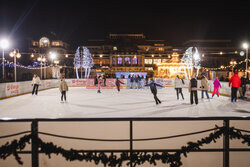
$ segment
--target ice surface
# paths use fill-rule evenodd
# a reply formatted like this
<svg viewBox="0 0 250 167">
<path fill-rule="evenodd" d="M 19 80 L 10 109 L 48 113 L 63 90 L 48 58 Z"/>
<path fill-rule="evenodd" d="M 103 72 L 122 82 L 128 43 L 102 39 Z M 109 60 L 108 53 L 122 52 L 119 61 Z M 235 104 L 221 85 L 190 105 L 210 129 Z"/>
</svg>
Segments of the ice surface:
<svg viewBox="0 0 250 167">
<path fill-rule="evenodd" d="M 29 94 L 2 100 L 0 100 L 0 118 L 4 119 L 15 118 L 63 118 L 110 117 L 187 117 L 228 116 L 250 116 L 250 102 L 240 100 L 236 103 L 231 103 L 230 97 L 220 96 L 221 97 L 214 96 L 214 98 L 210 100 L 207 99 L 201 100 L 201 91 L 198 92 L 199 100 L 199 105 L 191 105 L 188 91 L 187 89 L 183 89 L 185 100 L 177 100 L 175 89 L 171 87 L 160 89 L 158 89 L 158 96 L 161 101 L 162 99 L 162 104 L 158 105 L 155 104 L 153 97 L 149 89 L 122 89 L 119 94 L 116 89 L 102 89 L 102 94 L 97 94 L 97 89 L 88 89 L 80 87 L 71 87 L 67 93 L 68 103 L 60 103 L 60 93 L 58 89 L 52 89 L 44 91 L 40 91 L 37 96 Z"/>
</svg>

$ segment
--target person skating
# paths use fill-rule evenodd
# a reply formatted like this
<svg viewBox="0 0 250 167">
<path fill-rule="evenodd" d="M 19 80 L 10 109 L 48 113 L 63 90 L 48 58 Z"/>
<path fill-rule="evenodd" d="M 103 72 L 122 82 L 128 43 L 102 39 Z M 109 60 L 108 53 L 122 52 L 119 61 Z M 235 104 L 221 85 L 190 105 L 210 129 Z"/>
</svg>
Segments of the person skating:
<svg viewBox="0 0 250 167">
<path fill-rule="evenodd" d="M 59 89 L 61 93 L 61 102 L 63 102 L 63 98 L 66 103 L 66 93 L 68 90 L 68 86 L 66 82 L 64 77 L 62 77 L 59 85 Z"/>
<path fill-rule="evenodd" d="M 146 86 L 148 84 L 148 80 L 149 80 L 148 76 L 146 75 L 145 79 L 146 83 Z"/>
<path fill-rule="evenodd" d="M 218 77 L 216 77 L 213 83 L 214 87 L 214 89 L 212 95 L 212 99 L 215 93 L 216 93 L 219 98 L 219 88 L 221 88 L 221 85 L 219 79 L 218 81 Z"/>
<path fill-rule="evenodd" d="M 106 77 L 107 76 L 103 75 L 103 81 L 105 88 L 106 86 Z"/>
<path fill-rule="evenodd" d="M 100 75 L 98 78 L 98 89 L 97 93 L 101 93 L 101 85 L 103 81 L 102 82 L 102 77 Z"/>
<path fill-rule="evenodd" d="M 209 99 L 208 90 L 208 81 L 205 75 L 205 73 L 203 73 L 201 81 L 201 85 L 202 95 L 201 97 L 203 100 L 204 96 L 204 91 L 207 97 L 207 99 Z"/>
<path fill-rule="evenodd" d="M 117 77 L 115 83 L 119 94 L 120 91 L 120 84 L 124 84 L 125 83 L 121 82 Z"/>
<path fill-rule="evenodd" d="M 241 84 L 239 90 L 240 94 L 240 98 L 243 99 L 247 98 L 245 97 L 246 89 L 247 79 L 245 73 L 241 78 Z"/>
<path fill-rule="evenodd" d="M 133 85 L 134 79 L 133 74 L 130 79 L 130 89 L 134 88 L 133 87 Z"/>
<path fill-rule="evenodd" d="M 182 79 L 181 80 L 177 74 L 177 78 L 176 76 L 175 80 L 174 84 L 175 82 L 175 87 L 177 95 L 177 100 L 179 100 L 179 94 L 181 94 L 183 101 L 184 99 L 184 97 L 182 92 L 182 88 L 184 83 L 183 84 L 184 81 Z"/>
<path fill-rule="evenodd" d="M 94 80 L 94 85 L 97 86 L 98 84 L 98 77 L 97 74 Z"/>
<path fill-rule="evenodd" d="M 152 81 L 148 84 L 144 86 L 150 86 L 151 91 L 154 97 L 156 104 L 157 106 L 160 102 L 161 105 L 161 101 L 158 99 L 157 94 L 157 87 L 155 86 L 164 87 L 160 85 L 156 83 L 155 83 L 153 79 L 150 80 Z"/>
<path fill-rule="evenodd" d="M 38 88 L 41 83 L 40 78 L 36 75 L 38 74 L 34 74 L 32 81 L 33 91 L 32 92 L 32 96 L 35 92 L 36 96 L 38 93 Z"/>
<path fill-rule="evenodd" d="M 197 89 L 198 91 L 197 85 L 197 81 L 194 75 L 193 74 L 191 81 L 190 79 L 189 85 L 190 99 L 191 104 L 193 104 L 194 103 L 193 98 L 195 99 L 195 103 L 197 106 L 198 102 L 198 98 Z"/>
<path fill-rule="evenodd" d="M 231 102 L 235 101 L 236 103 L 237 99 L 237 91 L 241 84 L 241 81 L 238 75 L 238 73 L 239 72 L 235 71 L 233 76 L 230 78 L 229 83 L 229 88 L 232 84 L 231 93 Z"/>
</svg>

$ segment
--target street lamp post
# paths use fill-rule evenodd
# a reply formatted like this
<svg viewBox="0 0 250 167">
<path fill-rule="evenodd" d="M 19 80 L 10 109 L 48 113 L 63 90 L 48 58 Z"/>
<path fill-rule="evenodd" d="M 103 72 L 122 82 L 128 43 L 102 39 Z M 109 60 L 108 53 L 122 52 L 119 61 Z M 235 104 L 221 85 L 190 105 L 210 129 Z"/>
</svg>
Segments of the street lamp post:
<svg viewBox="0 0 250 167">
<path fill-rule="evenodd" d="M 16 58 L 20 58 L 21 56 L 21 54 L 20 54 L 18 49 L 15 49 L 11 52 L 10 52 L 9 56 L 12 57 L 14 57 L 14 68 L 15 82 L 17 81 L 16 74 L 17 74 L 16 65 Z"/>
<path fill-rule="evenodd" d="M 246 70 L 245 73 L 247 77 L 248 74 L 248 50 L 249 46 L 248 43 L 243 43 L 243 45 L 242 45 L 245 50 L 246 48 Z"/>
<path fill-rule="evenodd" d="M 2 77 L 4 82 L 5 75 L 4 66 L 5 65 L 4 60 L 5 62 L 4 53 L 4 49 L 8 48 L 9 44 L 8 40 L 4 39 L 3 38 L 0 42 L 0 46 L 2 49 L 2 66 L 3 64 L 2 68 L 3 76 Z"/>
<path fill-rule="evenodd" d="M 42 62 L 44 62 L 44 64 L 46 60 L 45 56 L 41 55 L 41 57 L 37 57 L 39 58 L 36 60 L 40 61 L 41 71 L 40 69 L 41 73 L 41 80 L 42 78 Z M 45 73 L 45 75 L 46 75 L 46 74 Z"/>
</svg>

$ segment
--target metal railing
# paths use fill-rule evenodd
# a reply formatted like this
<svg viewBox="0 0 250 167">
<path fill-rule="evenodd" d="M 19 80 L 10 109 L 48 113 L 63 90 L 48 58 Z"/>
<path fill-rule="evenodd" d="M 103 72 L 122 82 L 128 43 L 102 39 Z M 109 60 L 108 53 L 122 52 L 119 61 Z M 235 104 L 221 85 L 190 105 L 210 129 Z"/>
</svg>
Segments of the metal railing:
<svg viewBox="0 0 250 167">
<path fill-rule="evenodd" d="M 135 152 L 176 152 L 182 149 L 139 149 L 141 150 L 134 149 L 133 144 L 134 140 L 135 141 L 158 140 L 179 137 L 197 134 L 215 130 L 217 128 L 205 130 L 198 132 L 184 134 L 180 135 L 164 137 L 157 138 L 139 139 L 134 139 L 133 134 L 134 134 L 133 129 L 133 122 L 164 121 L 180 121 L 184 122 L 189 121 L 223 121 L 223 127 L 229 132 L 230 128 L 230 121 L 234 120 L 235 121 L 241 121 L 245 120 L 250 121 L 250 117 L 161 117 L 141 118 L 136 118 L 69 118 L 47 119 L 18 119 L 4 120 L 0 120 L 0 122 L 31 122 L 31 131 L 27 131 L 23 132 L 23 133 L 30 132 L 32 136 L 31 141 L 32 146 L 30 151 L 18 151 L 19 154 L 32 154 L 32 167 L 39 167 L 39 154 L 44 152 L 40 151 L 36 141 L 39 134 L 54 136 L 55 137 L 70 138 L 78 139 L 73 137 L 61 136 L 47 133 L 39 132 L 39 123 L 42 122 L 129 122 L 129 139 L 114 140 L 104 139 L 77 138 L 80 139 L 85 140 L 104 141 L 108 141 L 112 142 L 119 141 L 129 142 L 129 149 L 125 150 L 116 150 L 118 149 L 111 150 L 105 149 L 107 150 L 84 150 L 87 152 L 103 152 L 112 153 L 127 152 L 131 155 Z M 229 167 L 230 158 L 229 153 L 232 152 L 249 152 L 250 148 L 231 148 L 229 143 L 230 137 L 228 133 L 223 134 L 223 148 L 216 148 L 200 149 L 189 151 L 192 152 L 223 152 L 223 167 Z M 129 161 L 131 167 L 133 166 L 133 161 L 130 155 L 130 163 Z M 17 134 L 6 136 L 2 137 L 4 138 L 14 136 Z M 244 132 L 249 133 L 250 131 L 246 130 L 241 130 Z M 20 135 L 21 133 L 16 133 Z"/>
</svg>

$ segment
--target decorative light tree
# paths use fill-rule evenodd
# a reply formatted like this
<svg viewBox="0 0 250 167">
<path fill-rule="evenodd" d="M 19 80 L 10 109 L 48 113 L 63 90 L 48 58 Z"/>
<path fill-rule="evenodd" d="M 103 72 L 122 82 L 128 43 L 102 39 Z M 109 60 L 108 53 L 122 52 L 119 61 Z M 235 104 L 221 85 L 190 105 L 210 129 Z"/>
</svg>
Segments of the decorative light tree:
<svg viewBox="0 0 250 167">
<path fill-rule="evenodd" d="M 93 59 L 91 54 L 88 48 L 83 46 L 84 47 L 78 47 L 75 54 L 74 62 L 74 66 L 76 69 L 76 73 L 77 79 L 79 79 L 78 70 L 80 67 L 81 69 L 84 68 L 85 70 L 85 78 L 89 78 L 89 77 L 91 70 L 92 66 L 93 68 Z"/>
<path fill-rule="evenodd" d="M 185 63 L 187 66 L 188 74 L 188 78 L 190 79 L 192 74 L 191 74 L 192 72 L 193 71 L 194 74 L 194 70 L 197 69 L 196 77 L 197 75 L 198 77 L 200 66 L 200 57 L 197 47 L 189 47 L 185 52 L 183 58 L 182 56 L 181 62 Z M 192 70 L 191 72 L 191 68 Z"/>
</svg>

